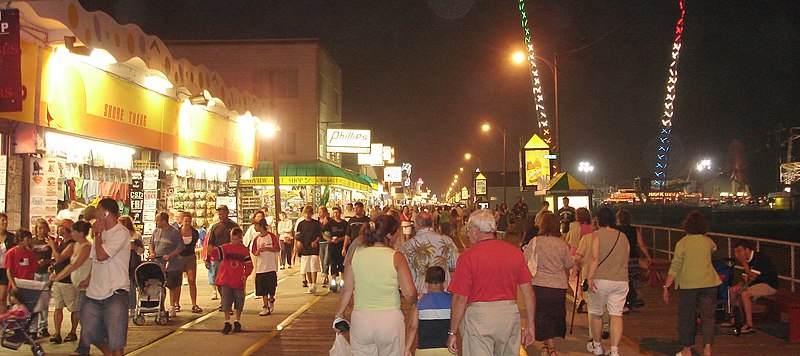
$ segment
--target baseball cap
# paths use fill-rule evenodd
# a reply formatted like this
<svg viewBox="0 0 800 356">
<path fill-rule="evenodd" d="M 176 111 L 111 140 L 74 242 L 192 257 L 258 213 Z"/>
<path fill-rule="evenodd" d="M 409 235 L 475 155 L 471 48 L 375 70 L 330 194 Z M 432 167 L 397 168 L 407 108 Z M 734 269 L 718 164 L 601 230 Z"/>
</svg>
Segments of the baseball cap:
<svg viewBox="0 0 800 356">
<path fill-rule="evenodd" d="M 258 221 L 258 224 L 263 227 L 266 227 L 267 226 L 267 222 L 266 219 L 262 219 Z"/>
<path fill-rule="evenodd" d="M 219 211 L 223 210 L 225 211 L 229 211 L 229 208 L 225 205 L 219 205 L 216 210 Z"/>
</svg>

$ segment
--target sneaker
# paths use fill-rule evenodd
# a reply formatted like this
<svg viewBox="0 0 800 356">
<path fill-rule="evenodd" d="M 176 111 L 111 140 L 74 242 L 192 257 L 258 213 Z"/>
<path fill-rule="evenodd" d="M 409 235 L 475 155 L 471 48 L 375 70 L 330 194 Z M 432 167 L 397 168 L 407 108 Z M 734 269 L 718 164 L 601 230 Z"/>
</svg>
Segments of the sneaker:
<svg viewBox="0 0 800 356">
<path fill-rule="evenodd" d="M 173 318 L 177 316 L 176 315 L 175 307 L 171 306 L 168 310 L 168 313 L 169 317 Z"/>
<path fill-rule="evenodd" d="M 271 314 L 271 312 L 268 307 L 266 307 L 262 309 L 262 311 L 257 315 L 262 316 L 266 316 Z"/>
<path fill-rule="evenodd" d="M 332 292 L 337 293 L 338 291 L 338 284 L 336 284 L 335 281 L 332 285 L 331 283 L 330 289 Z"/>
<path fill-rule="evenodd" d="M 589 341 L 586 346 L 587 347 L 587 351 L 593 354 L 594 355 L 604 355 L 604 351 L 602 345 L 599 343 L 595 344 L 593 341 Z"/>
<path fill-rule="evenodd" d="M 316 292 L 316 287 L 317 286 L 313 285 L 308 289 L 307 293 L 310 294 L 312 294 Z"/>
<path fill-rule="evenodd" d="M 224 326 L 221 332 L 224 334 L 228 334 L 231 332 L 232 326 L 229 322 L 225 322 Z"/>
<path fill-rule="evenodd" d="M 619 352 L 618 349 L 611 349 L 607 355 L 610 356 L 619 356 Z"/>
<path fill-rule="evenodd" d="M 240 322 L 236 321 L 233 325 L 233 329 L 232 332 L 234 333 L 238 333 L 242 330 Z"/>
<path fill-rule="evenodd" d="M 308 287 L 308 282 L 304 280 L 302 283 L 302 285 L 305 289 L 306 288 Z"/>
</svg>

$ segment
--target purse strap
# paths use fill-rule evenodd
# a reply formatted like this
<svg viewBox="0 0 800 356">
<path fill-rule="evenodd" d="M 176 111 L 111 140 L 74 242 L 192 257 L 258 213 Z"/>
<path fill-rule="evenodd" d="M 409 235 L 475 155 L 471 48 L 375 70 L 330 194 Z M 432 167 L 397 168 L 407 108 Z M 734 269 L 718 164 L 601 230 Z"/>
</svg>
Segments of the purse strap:
<svg viewBox="0 0 800 356">
<path fill-rule="evenodd" d="M 609 257 L 614 250 L 619 240 L 620 236 L 620 232 L 618 230 L 618 235 L 616 240 L 612 248 L 607 255 L 598 265 L 598 267 Z"/>
</svg>

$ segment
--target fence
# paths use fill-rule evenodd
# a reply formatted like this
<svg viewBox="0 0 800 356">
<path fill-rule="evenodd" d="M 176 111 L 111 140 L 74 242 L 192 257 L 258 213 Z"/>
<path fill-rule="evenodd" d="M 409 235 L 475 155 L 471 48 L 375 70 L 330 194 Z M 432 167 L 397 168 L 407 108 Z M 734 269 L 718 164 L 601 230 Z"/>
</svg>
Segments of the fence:
<svg viewBox="0 0 800 356">
<path fill-rule="evenodd" d="M 791 289 L 794 293 L 800 285 L 800 274 L 797 267 L 796 262 L 800 261 L 800 243 L 791 242 L 744 236 L 709 232 L 705 234 L 717 244 L 717 251 L 712 258 L 733 258 L 733 249 L 736 242 L 740 240 L 750 241 L 755 250 L 767 255 L 773 263 L 779 276 L 779 287 Z M 644 241 L 653 258 L 662 258 L 671 259 L 674 252 L 675 245 L 685 234 L 683 230 L 679 229 L 655 226 L 641 225 L 634 225 L 641 233 Z"/>
</svg>

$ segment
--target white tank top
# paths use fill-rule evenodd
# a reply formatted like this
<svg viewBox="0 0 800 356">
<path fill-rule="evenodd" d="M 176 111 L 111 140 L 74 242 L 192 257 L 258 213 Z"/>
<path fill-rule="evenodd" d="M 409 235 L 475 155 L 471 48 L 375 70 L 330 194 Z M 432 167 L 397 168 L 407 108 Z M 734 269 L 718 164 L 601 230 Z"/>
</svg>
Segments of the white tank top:
<svg viewBox="0 0 800 356">
<path fill-rule="evenodd" d="M 82 265 L 69 274 L 73 285 L 77 288 L 80 283 L 88 276 L 92 263 L 90 259 L 91 258 L 87 258 Z M 88 241 L 83 243 L 75 241 L 73 248 L 73 253 L 70 259 L 70 264 L 75 264 L 78 258 L 83 247 L 87 245 L 92 246 Z M 84 288 L 79 290 L 85 290 Z"/>
</svg>

